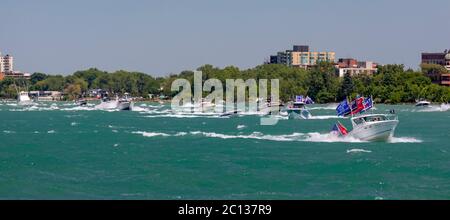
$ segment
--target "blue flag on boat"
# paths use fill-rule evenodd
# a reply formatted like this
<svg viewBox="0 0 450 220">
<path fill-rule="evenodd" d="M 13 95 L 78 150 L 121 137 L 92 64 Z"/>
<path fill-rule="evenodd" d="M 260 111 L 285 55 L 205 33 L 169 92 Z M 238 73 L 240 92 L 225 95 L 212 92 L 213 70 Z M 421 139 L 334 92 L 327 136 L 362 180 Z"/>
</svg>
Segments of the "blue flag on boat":
<svg viewBox="0 0 450 220">
<path fill-rule="evenodd" d="M 305 104 L 314 104 L 315 103 L 308 95 L 305 100 Z"/>
<path fill-rule="evenodd" d="M 307 104 L 314 104 L 314 102 L 308 95 L 306 98 L 302 95 L 298 96 L 296 96 L 295 101 L 296 102 L 301 102 Z"/>
<path fill-rule="evenodd" d="M 335 125 L 333 126 L 331 132 L 335 134 L 339 134 L 339 128 L 337 124 L 333 124 Z"/>
<path fill-rule="evenodd" d="M 373 106 L 373 101 L 371 97 L 367 98 L 366 98 L 363 103 L 364 107 L 364 111 L 371 109 Z"/>
<path fill-rule="evenodd" d="M 339 116 L 344 116 L 351 113 L 351 111 L 352 111 L 350 106 L 348 102 L 347 101 L 346 99 L 345 101 L 341 102 L 337 107 L 336 109 L 338 117 Z"/>
</svg>

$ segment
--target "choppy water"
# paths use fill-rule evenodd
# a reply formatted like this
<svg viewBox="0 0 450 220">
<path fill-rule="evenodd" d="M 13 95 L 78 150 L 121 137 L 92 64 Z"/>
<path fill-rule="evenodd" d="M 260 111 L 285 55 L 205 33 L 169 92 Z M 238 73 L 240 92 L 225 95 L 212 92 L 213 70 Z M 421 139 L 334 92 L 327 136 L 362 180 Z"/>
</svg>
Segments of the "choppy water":
<svg viewBox="0 0 450 220">
<path fill-rule="evenodd" d="M 238 117 L 224 118 L 211 114 L 189 115 L 179 115 L 171 113 L 167 106 L 160 106 L 155 103 L 137 103 L 134 112 L 125 112 L 96 110 L 93 104 L 86 107 L 78 107 L 70 103 L 40 103 L 36 106 L 23 107 L 3 102 L 0 106 L 0 198 L 7 199 L 450 199 L 450 110 L 436 106 L 429 108 L 417 108 L 411 105 L 393 106 L 377 105 L 377 112 L 386 112 L 396 108 L 400 121 L 395 137 L 388 143 L 370 143 L 348 138 L 337 138 L 327 134 L 337 119 L 350 128 L 349 120 L 335 118 L 334 105 L 315 105 L 310 108 L 314 117 L 310 120 L 280 120 L 276 126 L 259 126 L 259 116 L 249 114 Z"/>
</svg>

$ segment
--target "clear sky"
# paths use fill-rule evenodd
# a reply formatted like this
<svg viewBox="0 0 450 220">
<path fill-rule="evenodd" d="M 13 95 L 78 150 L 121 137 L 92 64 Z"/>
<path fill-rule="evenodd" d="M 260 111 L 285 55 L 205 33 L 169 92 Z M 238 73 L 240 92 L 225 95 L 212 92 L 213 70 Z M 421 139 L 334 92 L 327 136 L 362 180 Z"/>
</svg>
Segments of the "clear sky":
<svg viewBox="0 0 450 220">
<path fill-rule="evenodd" d="M 15 57 L 16 69 L 29 72 L 43 72 L 53 74 L 70 74 L 77 70 L 95 67 L 110 71 L 122 69 L 133 71 L 139 71 L 155 75 L 165 75 L 196 68 L 204 64 L 210 64 L 221 67 L 233 65 L 243 68 L 249 68 L 261 64 L 269 55 L 282 50 L 290 49 L 293 44 L 309 44 L 313 50 L 334 50 L 338 58 L 343 57 L 352 57 L 363 60 L 371 60 L 382 63 L 404 63 L 407 67 L 418 68 L 421 51 L 442 51 L 450 48 L 450 1 L 446 0 L 286 0 L 177 0 L 42 0 L 1 0 L 0 5 L 0 51 L 11 54 Z"/>
</svg>

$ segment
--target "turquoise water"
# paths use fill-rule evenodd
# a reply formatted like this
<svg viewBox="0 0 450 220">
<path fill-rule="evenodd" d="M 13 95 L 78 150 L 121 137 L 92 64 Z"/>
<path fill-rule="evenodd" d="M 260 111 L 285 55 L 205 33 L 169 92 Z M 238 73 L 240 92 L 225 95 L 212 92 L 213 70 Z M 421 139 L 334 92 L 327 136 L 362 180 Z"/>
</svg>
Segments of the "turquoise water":
<svg viewBox="0 0 450 220">
<path fill-rule="evenodd" d="M 137 103 L 136 111 L 122 112 L 94 110 L 94 106 L 78 107 L 68 103 L 44 103 L 31 107 L 19 107 L 12 103 L 2 103 L 0 107 L 0 199 L 370 199 L 450 199 L 450 111 L 444 111 L 438 107 L 419 109 L 411 105 L 395 106 L 376 105 L 378 113 L 396 109 L 400 120 L 394 139 L 389 143 L 371 143 L 337 139 L 327 134 L 337 120 L 350 127 L 348 120 L 335 118 L 333 106 L 323 105 L 313 105 L 311 112 L 316 117 L 311 120 L 280 120 L 276 126 L 259 126 L 259 116 L 251 115 L 228 118 L 211 116 L 174 115 L 166 108 L 154 103 Z"/>
</svg>

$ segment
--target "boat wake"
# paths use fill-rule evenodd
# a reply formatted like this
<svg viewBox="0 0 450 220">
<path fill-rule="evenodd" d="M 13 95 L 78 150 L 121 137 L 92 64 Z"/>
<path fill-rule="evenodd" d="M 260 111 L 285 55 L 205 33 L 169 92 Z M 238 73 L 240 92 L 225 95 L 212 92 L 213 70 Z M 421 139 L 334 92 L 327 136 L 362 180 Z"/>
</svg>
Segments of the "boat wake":
<svg viewBox="0 0 450 220">
<path fill-rule="evenodd" d="M 433 106 L 425 107 L 421 109 L 417 110 L 413 110 L 414 113 L 414 111 L 419 112 L 444 112 L 449 110 L 450 109 L 450 105 L 448 104 L 442 104 L 439 106 Z"/>
<path fill-rule="evenodd" d="M 424 141 L 411 137 L 391 137 L 390 139 L 389 137 L 388 143 L 421 143 Z"/>
<path fill-rule="evenodd" d="M 176 137 L 189 135 L 194 136 L 199 136 L 211 138 L 228 139 L 248 139 L 263 140 L 285 142 L 299 141 L 300 142 L 343 142 L 356 143 L 365 142 L 360 140 L 349 137 L 339 137 L 335 135 L 330 134 L 310 133 L 295 133 L 283 135 L 272 135 L 264 134 L 260 132 L 254 132 L 248 135 L 240 134 L 235 135 L 231 134 L 224 134 L 212 132 L 193 131 L 188 133 L 186 132 L 181 132 L 170 134 L 169 133 L 151 132 L 136 131 L 131 133 L 135 134 L 139 134 L 145 137 L 154 137 L 158 136 L 169 137 Z"/>
<path fill-rule="evenodd" d="M 348 154 L 353 153 L 370 153 L 373 151 L 361 149 L 349 149 L 351 150 L 347 150 L 347 152 Z"/>
<path fill-rule="evenodd" d="M 248 126 L 242 125 L 238 125 L 237 128 L 238 130 L 242 130 L 246 128 Z"/>
<path fill-rule="evenodd" d="M 338 116 L 332 115 L 323 115 L 321 116 L 312 116 L 307 119 L 310 120 L 321 120 L 332 119 L 336 119 L 343 118 Z"/>
<path fill-rule="evenodd" d="M 334 142 L 357 143 L 366 143 L 368 142 L 359 139 L 348 136 L 344 136 L 344 137 L 329 133 L 320 133 L 316 132 L 304 133 L 297 133 L 277 135 L 264 134 L 260 132 L 254 132 L 250 134 L 226 134 L 211 132 L 194 131 L 188 132 L 167 133 L 155 132 L 151 132 L 137 131 L 131 133 L 135 134 L 139 134 L 145 137 L 155 137 L 159 136 L 166 137 L 178 137 L 190 135 L 193 136 L 198 136 L 210 138 L 227 139 L 249 139 L 262 140 L 284 142 L 319 142 L 330 143 Z M 409 137 L 393 137 L 386 143 L 421 143 L 422 141 L 415 138 Z M 353 148 L 351 152 L 357 151 L 359 150 Z"/>
<path fill-rule="evenodd" d="M 136 132 L 131 132 L 134 134 L 140 134 L 145 137 L 152 137 L 161 136 L 165 137 L 176 136 L 174 137 L 180 136 L 184 136 L 188 134 L 185 132 L 179 132 L 175 134 L 171 135 L 166 133 L 154 132 L 146 132 L 138 131 Z"/>
<path fill-rule="evenodd" d="M 226 117 L 221 117 L 220 115 L 216 114 L 155 114 L 151 115 L 148 115 L 143 117 L 152 118 L 228 118 Z"/>
<path fill-rule="evenodd" d="M 309 107 L 308 106 L 308 110 L 335 110 L 338 105 L 337 103 L 332 103 L 334 104 L 330 104 L 326 106 Z"/>
</svg>

